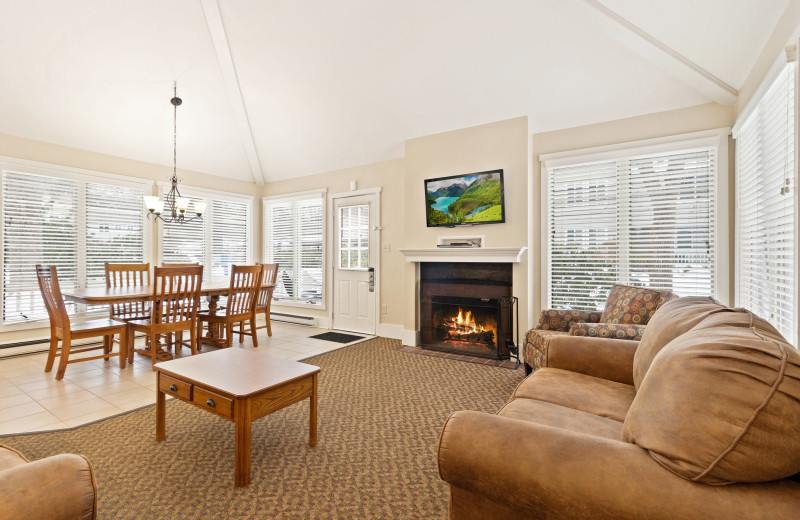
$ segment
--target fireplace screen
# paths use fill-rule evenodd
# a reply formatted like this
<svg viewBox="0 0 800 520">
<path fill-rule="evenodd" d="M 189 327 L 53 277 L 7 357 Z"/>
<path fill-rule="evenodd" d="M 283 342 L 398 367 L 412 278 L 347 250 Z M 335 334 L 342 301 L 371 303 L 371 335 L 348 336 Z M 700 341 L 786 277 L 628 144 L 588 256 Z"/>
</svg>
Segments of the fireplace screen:
<svg viewBox="0 0 800 520">
<path fill-rule="evenodd" d="M 504 297 L 499 299 L 456 297 L 434 297 L 427 301 L 422 302 L 423 314 L 429 314 L 430 319 L 424 320 L 421 332 L 422 347 L 462 354 L 499 359 L 508 358 L 505 340 L 511 338 L 512 315 L 511 310 L 514 298 Z"/>
</svg>

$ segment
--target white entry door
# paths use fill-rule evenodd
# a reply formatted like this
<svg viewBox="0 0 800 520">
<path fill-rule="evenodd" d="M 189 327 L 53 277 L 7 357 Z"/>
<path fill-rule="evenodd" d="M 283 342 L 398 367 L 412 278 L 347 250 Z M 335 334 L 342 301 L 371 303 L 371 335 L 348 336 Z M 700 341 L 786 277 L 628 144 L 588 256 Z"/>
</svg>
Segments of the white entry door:
<svg viewBox="0 0 800 520">
<path fill-rule="evenodd" d="M 375 286 L 377 273 L 373 269 L 377 252 L 375 225 L 376 194 L 334 199 L 334 233 L 335 241 L 333 287 L 334 296 L 333 317 L 333 327 L 337 329 L 370 334 L 376 334 L 376 297 Z"/>
</svg>

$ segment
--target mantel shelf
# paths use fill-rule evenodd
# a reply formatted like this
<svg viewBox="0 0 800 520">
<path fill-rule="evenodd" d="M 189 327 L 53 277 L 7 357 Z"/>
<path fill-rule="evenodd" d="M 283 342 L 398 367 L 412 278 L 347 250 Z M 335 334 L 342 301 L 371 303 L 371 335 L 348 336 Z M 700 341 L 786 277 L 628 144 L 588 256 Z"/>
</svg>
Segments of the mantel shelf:
<svg viewBox="0 0 800 520">
<path fill-rule="evenodd" d="M 468 247 L 463 248 L 411 248 L 399 249 L 407 262 L 473 262 L 520 263 L 523 255 L 527 251 L 526 247 Z"/>
</svg>

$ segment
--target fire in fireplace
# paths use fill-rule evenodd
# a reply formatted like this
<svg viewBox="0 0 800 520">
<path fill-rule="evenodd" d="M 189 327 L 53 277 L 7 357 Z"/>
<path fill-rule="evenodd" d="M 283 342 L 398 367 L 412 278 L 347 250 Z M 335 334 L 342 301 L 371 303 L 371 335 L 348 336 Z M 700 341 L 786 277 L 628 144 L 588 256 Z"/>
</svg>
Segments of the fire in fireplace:
<svg viewBox="0 0 800 520">
<path fill-rule="evenodd" d="M 434 309 L 434 327 L 438 333 L 438 339 L 446 344 L 462 347 L 471 344 L 480 345 L 492 350 L 496 347 L 497 329 L 496 316 L 491 316 L 492 313 L 483 312 L 474 306 L 465 311 L 461 305 L 439 304 L 439 313 Z"/>
</svg>

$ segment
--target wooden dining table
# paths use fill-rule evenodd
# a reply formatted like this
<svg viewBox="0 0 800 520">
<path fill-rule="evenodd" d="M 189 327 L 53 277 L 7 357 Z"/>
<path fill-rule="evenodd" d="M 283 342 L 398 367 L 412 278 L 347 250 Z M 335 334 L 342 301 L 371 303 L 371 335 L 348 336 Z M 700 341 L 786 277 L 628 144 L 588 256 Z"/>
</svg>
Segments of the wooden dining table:
<svg viewBox="0 0 800 520">
<path fill-rule="evenodd" d="M 131 302 L 147 301 L 153 298 L 153 286 L 122 286 L 120 287 L 97 287 L 78 289 L 63 289 L 62 293 L 65 300 L 88 305 L 107 305 Z M 228 281 L 224 280 L 216 282 L 212 281 L 201 287 L 200 295 L 207 298 L 209 313 L 216 313 L 220 297 L 228 294 L 230 286 Z M 217 324 L 209 322 L 205 336 L 201 338 L 202 342 L 221 346 L 225 343 L 220 330 Z M 274 288 L 274 284 L 263 284 L 260 290 Z"/>
</svg>

